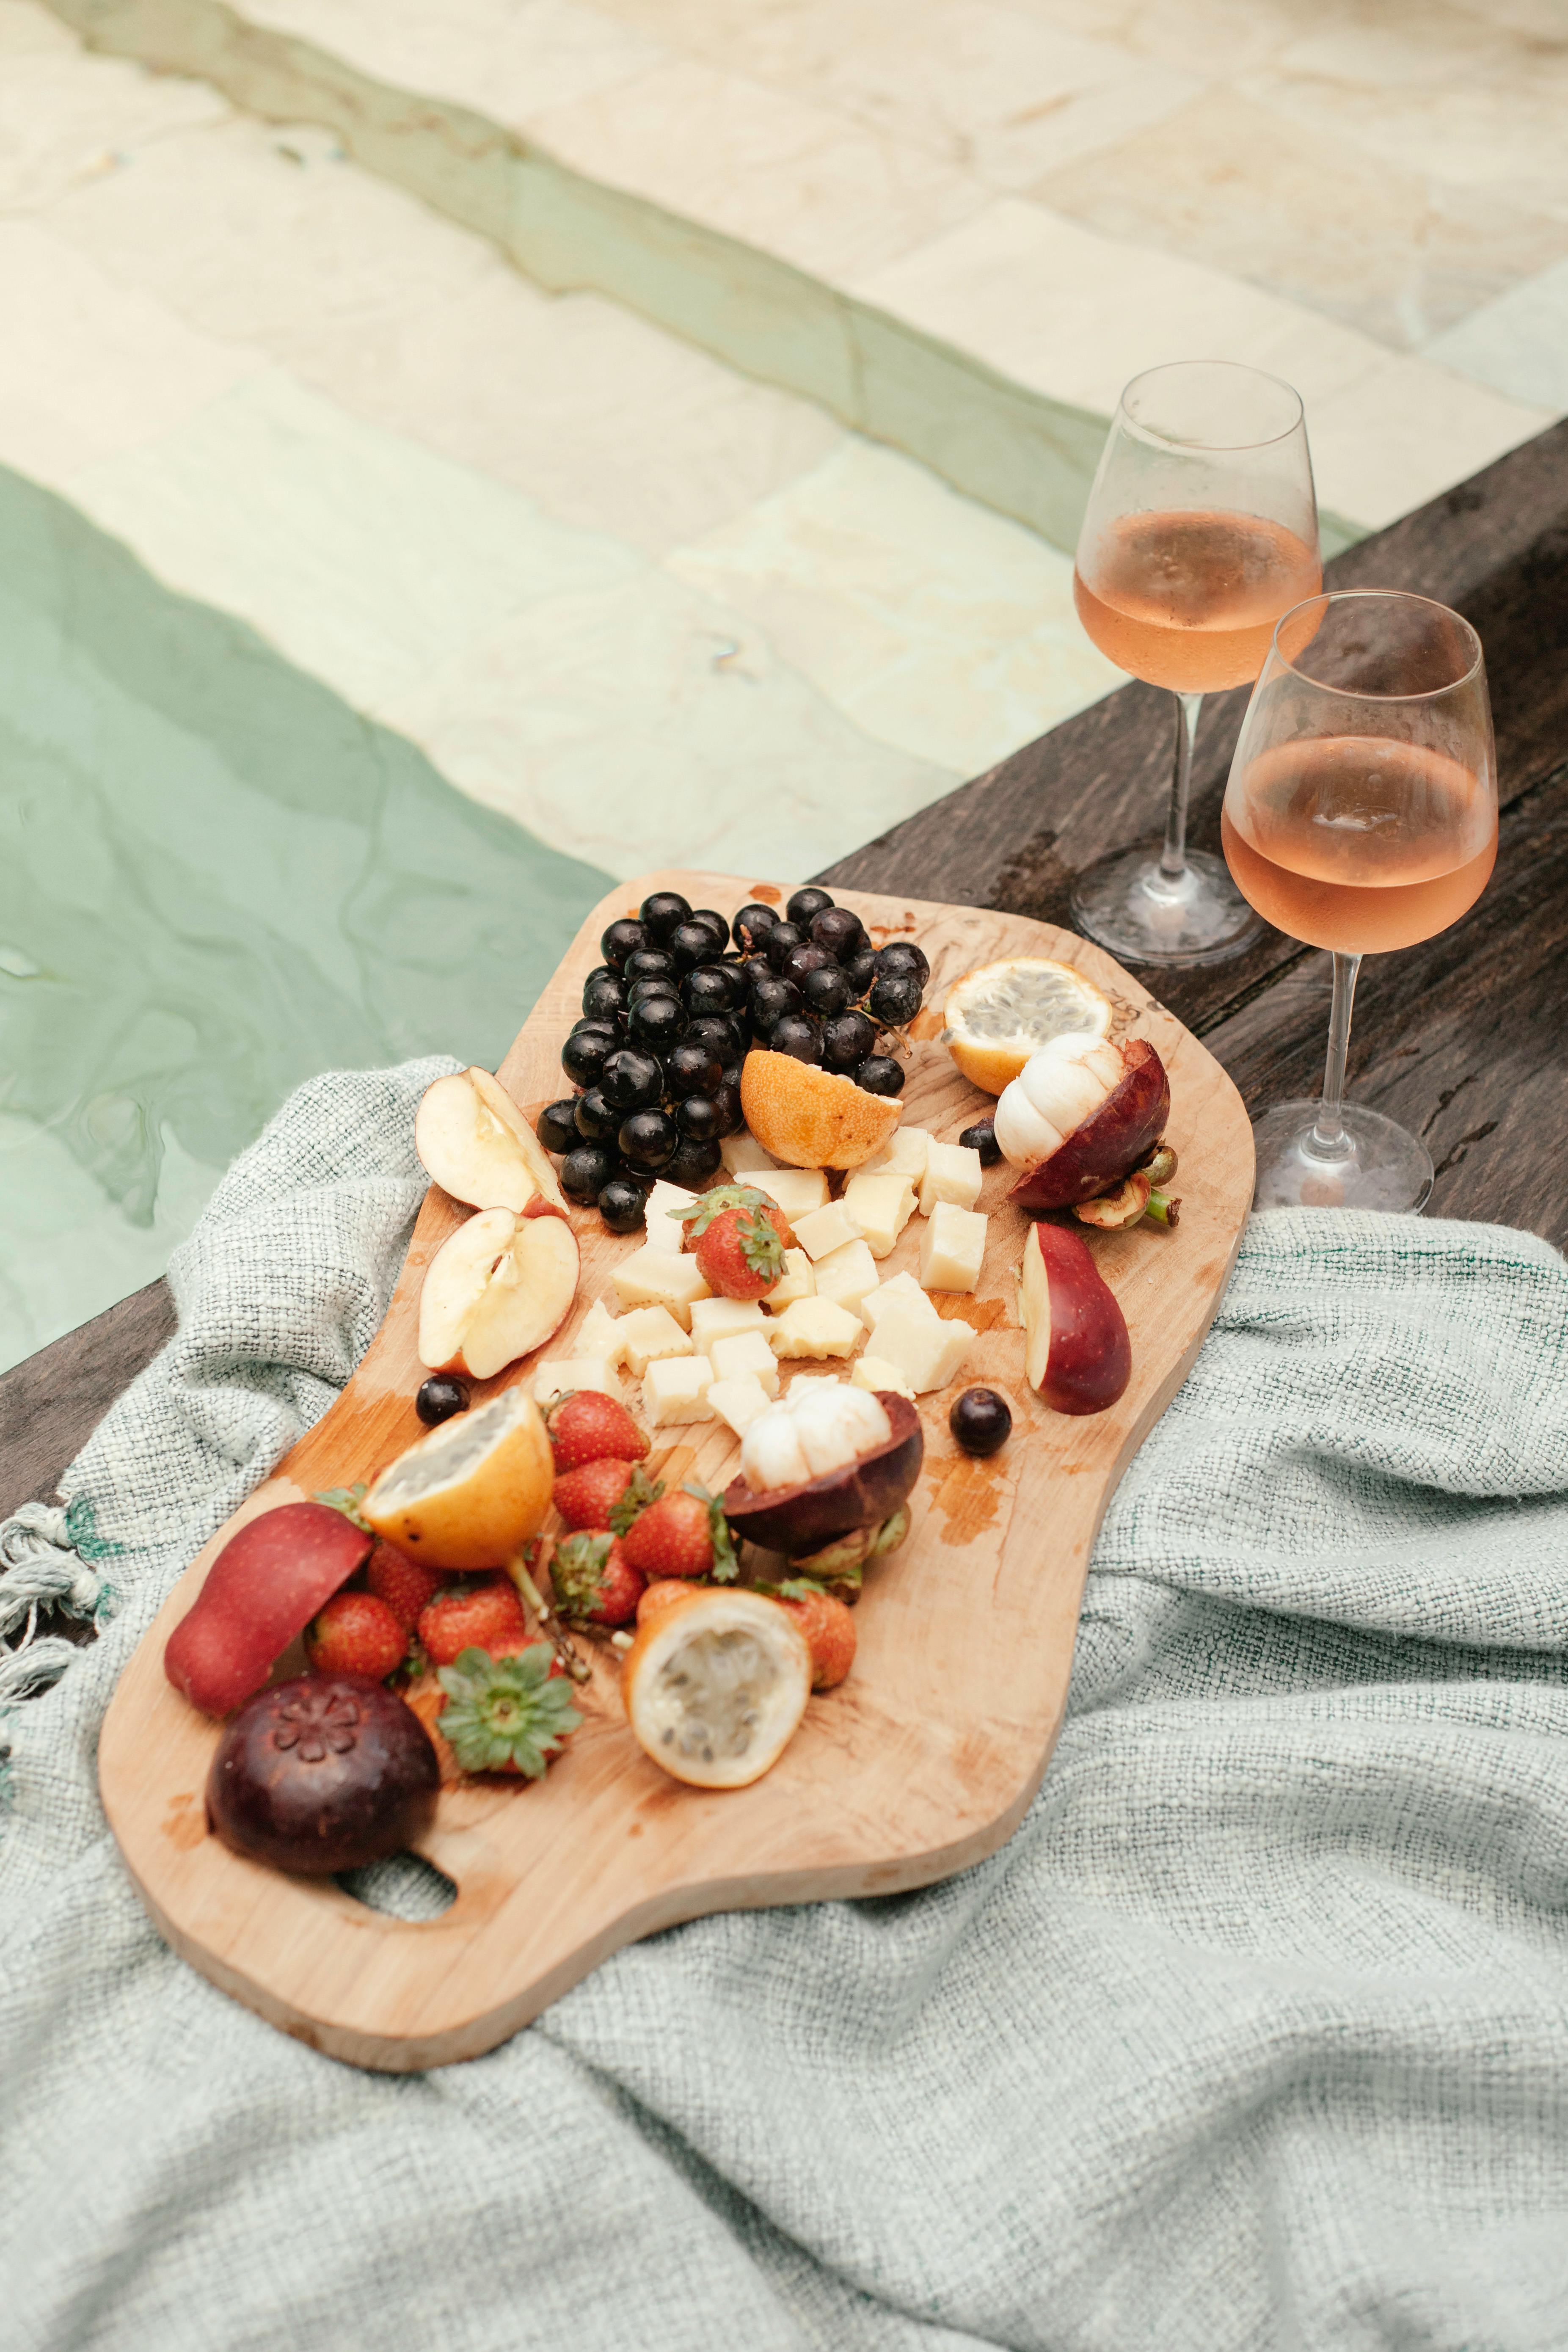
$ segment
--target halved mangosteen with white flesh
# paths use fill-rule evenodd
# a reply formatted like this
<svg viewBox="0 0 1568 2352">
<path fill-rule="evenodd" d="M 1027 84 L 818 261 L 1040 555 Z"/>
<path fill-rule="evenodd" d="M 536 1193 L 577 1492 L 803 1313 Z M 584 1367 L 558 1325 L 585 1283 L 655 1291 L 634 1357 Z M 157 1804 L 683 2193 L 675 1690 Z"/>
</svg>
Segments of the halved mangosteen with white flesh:
<svg viewBox="0 0 1568 2352">
<path fill-rule="evenodd" d="M 923 1433 L 915 1406 L 895 1392 L 858 1390 L 833 1377 L 795 1378 L 787 1391 L 748 1425 L 742 1442 L 741 1472 L 725 1491 L 721 1505 L 734 1536 L 782 1554 L 826 1581 L 858 1580 L 866 1560 L 894 1549 L 909 1531 L 908 1500 L 923 1462 Z"/>
<path fill-rule="evenodd" d="M 1005 1158 L 1023 1172 L 1011 1198 L 1025 1210 L 1044 1211 L 1071 1206 L 1110 1191 L 1140 1166 L 1161 1138 L 1170 1112 L 1170 1082 L 1155 1046 L 1141 1037 L 1116 1042 L 1079 1031 L 1052 1038 L 1003 1091 L 994 1118 L 996 1140 Z"/>
</svg>

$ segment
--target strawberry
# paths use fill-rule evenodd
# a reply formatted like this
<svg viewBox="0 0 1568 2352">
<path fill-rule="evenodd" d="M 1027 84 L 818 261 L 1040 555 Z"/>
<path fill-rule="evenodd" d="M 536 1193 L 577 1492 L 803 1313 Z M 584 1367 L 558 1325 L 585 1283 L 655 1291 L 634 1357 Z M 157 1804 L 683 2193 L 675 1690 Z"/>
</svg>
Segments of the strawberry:
<svg viewBox="0 0 1568 2352">
<path fill-rule="evenodd" d="M 415 1633 L 420 1613 L 442 1588 L 446 1572 L 410 1559 L 384 1540 L 375 1543 L 365 1570 L 366 1588 L 390 1609 L 408 1636 Z"/>
<path fill-rule="evenodd" d="M 774 1287 L 784 1273 L 784 1250 L 795 1244 L 795 1234 L 784 1213 L 764 1193 L 742 1184 L 712 1187 L 686 1213 L 682 1221 L 688 1243 L 711 1293 L 739 1300 L 760 1299 Z"/>
<path fill-rule="evenodd" d="M 546 1417 L 557 1475 L 608 1456 L 633 1462 L 643 1460 L 650 1450 L 647 1437 L 619 1402 L 596 1391 L 570 1391 L 551 1406 Z"/>
<path fill-rule="evenodd" d="M 491 1645 L 512 1642 L 528 1631 L 517 1591 L 508 1579 L 498 1575 L 475 1585 L 441 1591 L 421 1612 L 417 1623 L 418 1639 L 435 1667 L 449 1665 L 468 1647 L 489 1650 Z"/>
<path fill-rule="evenodd" d="M 621 1540 L 607 1530 L 584 1530 L 564 1537 L 555 1545 L 551 1563 L 551 1576 L 558 1609 L 564 1618 L 614 1626 L 626 1622 L 634 1615 L 646 1579 L 627 1559 Z"/>
<path fill-rule="evenodd" d="M 737 1572 L 737 1562 L 730 1530 L 719 1502 L 700 1486 L 687 1486 L 676 1493 L 663 1496 L 639 1515 L 623 1540 L 623 1549 L 630 1564 L 650 1579 L 692 1579 L 711 1576 L 720 1582 L 730 1581 Z"/>
<path fill-rule="evenodd" d="M 553 1493 L 554 1505 L 570 1529 L 605 1529 L 623 1536 L 639 1512 L 663 1490 L 661 1486 L 650 1485 L 641 1466 L 616 1456 L 605 1456 L 556 1476 Z"/>
<path fill-rule="evenodd" d="M 384 1601 L 367 1591 L 343 1590 L 331 1597 L 305 1632 L 305 1649 L 312 1671 L 325 1675 L 361 1674 L 379 1682 L 404 1664 L 408 1650 L 408 1631 Z"/>
<path fill-rule="evenodd" d="M 858 1639 L 853 1615 L 845 1602 L 808 1579 L 792 1579 L 776 1588 L 771 1596 L 793 1617 L 807 1643 L 812 1660 L 814 1690 L 825 1690 L 834 1687 L 847 1677 L 855 1655 Z"/>
<path fill-rule="evenodd" d="M 548 1644 L 535 1642 L 496 1657 L 479 1645 L 465 1647 L 454 1661 L 442 1666 L 437 1676 L 447 1700 L 437 1722 L 464 1772 L 500 1771 L 537 1779 L 543 1776 L 549 1761 L 584 1718 L 571 1702 L 571 1685 L 560 1674 Z"/>
</svg>

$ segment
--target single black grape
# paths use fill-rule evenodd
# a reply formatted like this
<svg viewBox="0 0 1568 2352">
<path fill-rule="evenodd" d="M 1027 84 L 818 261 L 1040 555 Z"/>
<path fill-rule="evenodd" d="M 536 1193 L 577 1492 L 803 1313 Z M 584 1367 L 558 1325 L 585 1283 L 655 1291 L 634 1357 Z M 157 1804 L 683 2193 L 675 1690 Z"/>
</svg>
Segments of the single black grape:
<svg viewBox="0 0 1568 2352">
<path fill-rule="evenodd" d="M 850 1001 L 848 984 L 842 971 L 834 964 L 809 971 L 801 985 L 805 1009 L 822 1019 L 830 1019 L 847 1011 Z"/>
<path fill-rule="evenodd" d="M 616 978 L 619 976 L 610 965 L 603 962 L 593 969 L 586 977 L 584 985 L 595 981 L 609 978 Z"/>
<path fill-rule="evenodd" d="M 811 919 L 809 935 L 814 943 L 826 949 L 841 964 L 858 953 L 866 943 L 866 934 L 859 918 L 849 909 L 834 905 L 818 911 Z"/>
<path fill-rule="evenodd" d="M 668 1181 L 692 1188 L 702 1185 L 721 1165 L 721 1155 L 718 1142 L 688 1137 L 682 1139 L 672 1156 L 660 1171 Z"/>
<path fill-rule="evenodd" d="M 753 953 L 764 944 L 766 937 L 781 919 L 776 909 L 760 902 L 751 902 L 738 910 L 731 926 L 731 935 L 737 948 Z"/>
<path fill-rule="evenodd" d="M 675 1046 L 664 1060 L 667 1092 L 678 1101 L 693 1095 L 708 1095 L 721 1080 L 723 1062 L 709 1043 L 688 1040 Z"/>
<path fill-rule="evenodd" d="M 951 1409 L 948 1422 L 953 1438 L 967 1454 L 984 1457 L 995 1453 L 1005 1442 L 1013 1427 L 1011 1411 L 1005 1400 L 992 1389 L 976 1386 L 963 1391 Z"/>
<path fill-rule="evenodd" d="M 588 1089 L 575 1100 L 576 1141 L 611 1145 L 625 1112 L 610 1104 L 602 1085 Z"/>
<path fill-rule="evenodd" d="M 536 1122 L 536 1133 L 546 1150 L 558 1155 L 574 1149 L 580 1139 L 575 1121 L 577 1097 L 571 1096 L 552 1101 L 542 1110 Z"/>
<path fill-rule="evenodd" d="M 721 1014 L 736 1010 L 747 1000 L 747 984 L 736 969 L 719 963 L 701 966 L 686 975 L 681 983 L 682 1000 L 692 1015 Z"/>
<path fill-rule="evenodd" d="M 644 900 L 638 913 L 650 944 L 663 947 L 675 929 L 690 916 L 691 910 L 689 901 L 680 894 L 672 892 L 656 892 Z"/>
<path fill-rule="evenodd" d="M 663 949 L 648 947 L 637 950 L 627 957 L 624 976 L 628 985 L 641 981 L 660 980 L 674 987 L 679 978 L 676 960 Z"/>
<path fill-rule="evenodd" d="M 828 1070 L 840 1075 L 851 1074 L 872 1054 L 877 1035 L 875 1024 L 862 1013 L 851 1010 L 828 1022 L 823 1030 L 823 1064 Z"/>
<path fill-rule="evenodd" d="M 617 1045 L 614 1032 L 596 1026 L 574 1031 L 565 1041 L 562 1055 L 562 1067 L 573 1084 L 585 1087 L 595 1085 L 600 1079 L 605 1063 Z"/>
<path fill-rule="evenodd" d="M 781 976 L 799 986 L 810 971 L 821 969 L 837 969 L 836 959 L 824 948 L 805 940 L 787 952 L 781 969 Z"/>
<path fill-rule="evenodd" d="M 428 1426 L 437 1426 L 469 1408 L 469 1391 L 465 1382 L 451 1374 L 435 1374 L 424 1380 L 416 1394 L 415 1408 L 418 1418 Z"/>
<path fill-rule="evenodd" d="M 835 903 L 828 892 L 816 886 L 804 886 L 794 893 L 787 902 L 786 914 L 789 921 L 803 928 L 807 927 L 817 913 L 832 907 Z"/>
<path fill-rule="evenodd" d="M 741 1099 L 738 1078 L 733 1082 L 727 1077 L 712 1097 L 720 1120 L 718 1133 L 721 1139 L 740 1132 L 745 1123 Z"/>
<path fill-rule="evenodd" d="M 617 1022 L 614 1017 L 605 1015 L 584 1015 L 578 1017 L 573 1024 L 569 1034 L 574 1035 L 580 1033 L 596 1032 L 613 1039 L 617 1035 Z"/>
<path fill-rule="evenodd" d="M 881 1097 L 895 1097 L 901 1092 L 905 1082 L 904 1070 L 898 1062 L 888 1056 L 871 1055 L 860 1063 L 853 1073 L 856 1082 L 863 1090 Z"/>
<path fill-rule="evenodd" d="M 680 1138 L 673 1118 L 660 1108 L 649 1107 L 634 1110 L 620 1128 L 617 1140 L 621 1156 L 633 1170 L 663 1171 L 676 1150 Z"/>
<path fill-rule="evenodd" d="M 844 964 L 845 976 L 850 990 L 852 1002 L 858 1003 L 864 999 L 877 976 L 878 967 L 876 951 L 867 946 Z"/>
<path fill-rule="evenodd" d="M 803 927 L 785 920 L 777 924 L 768 935 L 763 950 L 770 967 L 775 974 L 782 971 L 786 957 L 795 947 L 805 943 L 806 936 Z"/>
<path fill-rule="evenodd" d="M 612 922 L 601 939 L 601 950 L 605 962 L 617 972 L 623 969 L 628 957 L 649 943 L 643 925 L 634 919 L 623 918 Z"/>
<path fill-rule="evenodd" d="M 597 1204 L 604 1222 L 609 1230 L 617 1234 L 629 1233 L 645 1223 L 646 1196 L 640 1184 L 624 1175 L 611 1178 L 597 1195 Z"/>
<path fill-rule="evenodd" d="M 738 1090 L 741 1083 L 742 1068 L 742 1063 L 737 1060 L 725 1065 L 721 1076 L 721 1085 L 725 1087 Z"/>
<path fill-rule="evenodd" d="M 879 972 L 913 971 L 917 975 L 922 990 L 930 976 L 930 963 L 923 951 L 912 941 L 894 940 L 878 951 L 878 964 Z"/>
<path fill-rule="evenodd" d="M 666 951 L 673 958 L 678 972 L 683 975 L 707 961 L 713 945 L 711 936 L 706 927 L 690 922 L 682 922 L 669 934 Z"/>
<path fill-rule="evenodd" d="M 603 1090 L 607 1102 L 623 1112 L 638 1110 L 658 1103 L 664 1092 L 664 1073 L 659 1060 L 651 1053 L 631 1045 L 620 1048 L 607 1058 L 603 1070 Z"/>
<path fill-rule="evenodd" d="M 995 1134 L 994 1118 L 987 1116 L 963 1130 L 958 1139 L 962 1147 L 977 1150 L 984 1167 L 998 1164 L 1002 1156 Z"/>
<path fill-rule="evenodd" d="M 682 1005 L 674 995 L 651 993 L 634 1005 L 628 1017 L 627 1037 L 636 1045 L 662 1055 L 673 1047 L 686 1031 L 688 1016 Z"/>
<path fill-rule="evenodd" d="M 804 1014 L 790 1013 L 783 1016 L 773 1024 L 768 1038 L 769 1050 L 788 1054 L 807 1064 L 819 1064 L 822 1057 L 822 1034 L 818 1024 Z"/>
<path fill-rule="evenodd" d="M 715 956 L 721 956 L 731 946 L 729 924 L 718 910 L 710 908 L 698 908 L 693 910 L 689 919 L 694 925 L 706 928 L 712 937 Z"/>
<path fill-rule="evenodd" d="M 739 1019 L 734 1014 L 700 1016 L 689 1023 L 683 1042 L 703 1044 L 718 1055 L 721 1066 L 742 1056 L 747 1048 L 745 1035 Z"/>
<path fill-rule="evenodd" d="M 569 1199 L 584 1205 L 596 1202 L 599 1193 L 617 1171 L 614 1154 L 600 1144 L 582 1143 L 563 1157 L 560 1172 L 562 1189 Z"/>
<path fill-rule="evenodd" d="M 600 979 L 594 979 L 585 983 L 582 1002 L 582 1012 L 585 1016 L 614 1019 L 624 1011 L 627 1001 L 627 992 L 623 981 L 612 974 Z"/>
<path fill-rule="evenodd" d="M 914 971 L 905 971 L 879 974 L 872 988 L 868 1001 L 870 1013 L 874 1019 L 892 1026 L 901 1026 L 914 1018 L 921 1008 L 922 986 Z"/>
<path fill-rule="evenodd" d="M 712 1092 L 692 1092 L 679 1102 L 675 1112 L 677 1123 L 683 1136 L 700 1141 L 717 1140 L 724 1131 L 721 1122 L 721 1113 L 715 1097 L 718 1087 Z"/>
</svg>

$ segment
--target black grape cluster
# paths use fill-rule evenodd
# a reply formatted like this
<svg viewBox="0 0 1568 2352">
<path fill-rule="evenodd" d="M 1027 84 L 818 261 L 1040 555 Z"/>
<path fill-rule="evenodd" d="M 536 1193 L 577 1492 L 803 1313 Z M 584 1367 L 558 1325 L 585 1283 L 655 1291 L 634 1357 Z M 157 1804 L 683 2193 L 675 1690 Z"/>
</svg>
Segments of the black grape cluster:
<svg viewBox="0 0 1568 2352">
<path fill-rule="evenodd" d="M 791 896 L 784 915 L 760 902 L 742 907 L 731 926 L 715 909 L 694 908 L 677 892 L 655 892 L 631 918 L 612 922 L 600 941 L 604 961 L 584 984 L 583 1011 L 562 1051 L 563 1071 L 578 1092 L 552 1103 L 539 1115 L 536 1130 L 548 1150 L 562 1155 L 562 1189 L 579 1203 L 596 1202 L 610 1230 L 627 1233 L 642 1223 L 647 1192 L 657 1175 L 694 1189 L 717 1171 L 722 1139 L 742 1129 L 741 1066 L 752 1043 L 848 1076 L 874 1095 L 897 1096 L 904 1082 L 900 1063 L 877 1050 L 882 1029 L 903 1027 L 920 1011 L 930 965 L 919 947 L 900 941 L 875 950 L 858 918 L 820 888 L 806 886 Z"/>
</svg>

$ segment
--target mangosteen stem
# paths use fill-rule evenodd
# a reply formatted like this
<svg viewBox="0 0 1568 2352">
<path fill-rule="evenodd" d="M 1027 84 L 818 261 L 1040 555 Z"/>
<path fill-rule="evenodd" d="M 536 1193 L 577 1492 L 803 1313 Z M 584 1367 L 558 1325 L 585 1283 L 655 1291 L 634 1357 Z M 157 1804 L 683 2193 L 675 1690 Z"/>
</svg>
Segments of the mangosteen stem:
<svg viewBox="0 0 1568 2352">
<path fill-rule="evenodd" d="M 1152 1190 L 1145 1213 L 1156 1222 L 1173 1229 L 1178 1225 L 1181 1202 L 1179 1198 L 1173 1198 L 1158 1190 Z"/>
<path fill-rule="evenodd" d="M 569 1676 L 578 1683 L 591 1679 L 591 1670 L 558 1622 L 552 1624 L 550 1606 L 543 1599 L 527 1564 L 525 1556 L 521 1553 L 508 1564 L 508 1571 L 525 1602 L 535 1612 L 542 1635 L 550 1643 Z"/>
</svg>

